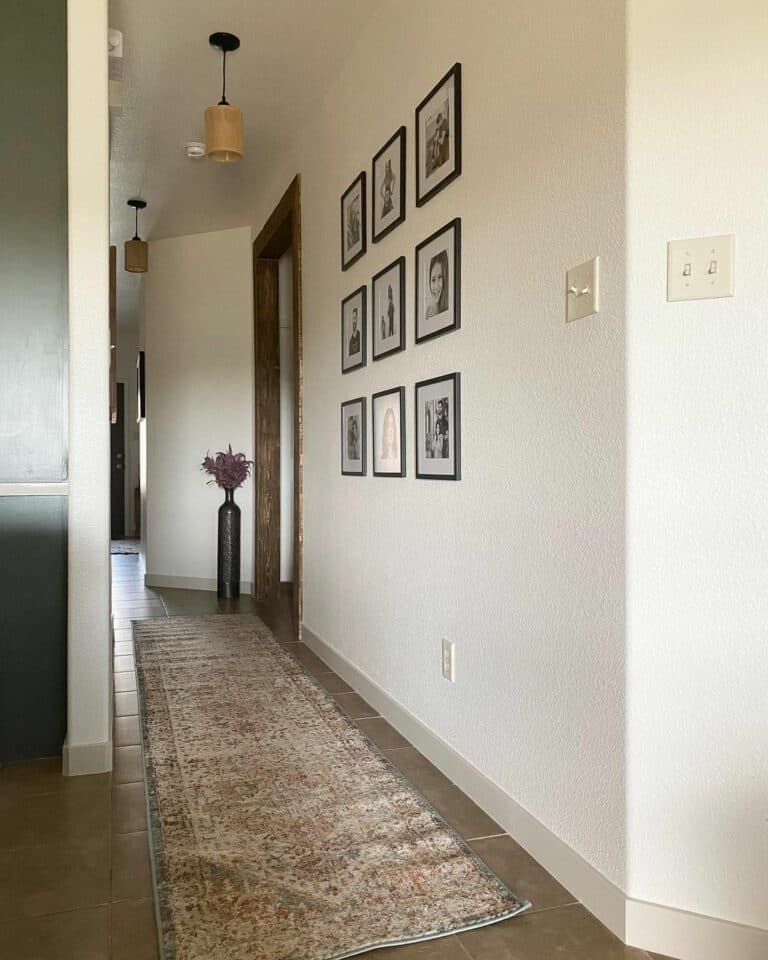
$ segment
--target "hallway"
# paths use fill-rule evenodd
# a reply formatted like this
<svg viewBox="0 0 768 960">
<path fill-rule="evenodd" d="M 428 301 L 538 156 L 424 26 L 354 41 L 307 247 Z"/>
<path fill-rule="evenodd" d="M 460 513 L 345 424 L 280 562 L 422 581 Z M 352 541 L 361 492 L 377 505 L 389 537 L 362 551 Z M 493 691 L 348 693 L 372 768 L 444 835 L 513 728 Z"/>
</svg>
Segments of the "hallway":
<svg viewBox="0 0 768 960">
<path fill-rule="evenodd" d="M 268 610 L 246 595 L 235 601 L 219 601 L 212 592 L 144 588 L 140 556 L 112 556 L 114 632 L 114 768 L 111 775 L 62 778 L 59 758 L 6 765 L 0 773 L 0 955 L 20 960 L 158 960 L 148 843 L 131 620 L 145 618 L 255 612 L 373 740 L 502 879 L 535 905 L 525 915 L 484 929 L 417 945 L 374 951 L 380 960 L 548 960 L 566 950 L 569 960 L 646 960 L 653 955 L 623 946 L 493 821 L 430 763 L 303 643 L 293 642 L 289 602 Z"/>
</svg>

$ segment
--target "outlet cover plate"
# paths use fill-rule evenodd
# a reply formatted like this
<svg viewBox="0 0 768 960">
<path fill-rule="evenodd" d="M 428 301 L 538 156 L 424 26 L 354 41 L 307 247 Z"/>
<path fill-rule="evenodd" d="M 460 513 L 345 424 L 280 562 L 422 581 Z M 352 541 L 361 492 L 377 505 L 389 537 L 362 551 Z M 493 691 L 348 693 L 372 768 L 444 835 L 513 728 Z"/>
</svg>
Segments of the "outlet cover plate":
<svg viewBox="0 0 768 960">
<path fill-rule="evenodd" d="M 442 640 L 442 674 L 445 679 L 451 682 L 455 682 L 455 644 L 444 639 Z"/>
<path fill-rule="evenodd" d="M 678 301 L 730 297 L 734 295 L 734 263 L 735 235 L 719 236 L 672 241 L 668 243 L 667 301 L 671 302 Z"/>
</svg>

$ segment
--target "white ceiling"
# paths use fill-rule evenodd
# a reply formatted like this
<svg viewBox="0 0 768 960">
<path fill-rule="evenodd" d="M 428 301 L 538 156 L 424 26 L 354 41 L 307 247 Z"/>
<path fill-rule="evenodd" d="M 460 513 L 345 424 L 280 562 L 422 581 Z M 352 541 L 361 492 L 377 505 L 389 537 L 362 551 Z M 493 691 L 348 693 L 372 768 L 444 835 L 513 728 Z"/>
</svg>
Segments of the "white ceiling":
<svg viewBox="0 0 768 960">
<path fill-rule="evenodd" d="M 110 0 L 110 26 L 123 32 L 123 109 L 111 118 L 111 241 L 119 246 L 133 235 L 133 211 L 125 205 L 129 197 L 140 197 L 149 203 L 140 218 L 140 236 L 152 239 L 245 225 L 260 173 L 268 170 L 336 76 L 350 40 L 372 13 L 374 5 L 363 0 L 285 0 L 281 3 L 245 0 Z M 241 49 L 227 57 L 227 97 L 245 113 L 245 158 L 236 164 L 221 164 L 205 159 L 190 162 L 183 149 L 189 140 L 203 140 L 203 115 L 205 107 L 219 100 L 221 87 L 221 54 L 209 45 L 208 36 L 215 31 L 229 31 L 241 37 Z M 136 324 L 140 277 L 123 272 L 121 248 L 118 254 L 118 320 L 123 327 Z"/>
</svg>

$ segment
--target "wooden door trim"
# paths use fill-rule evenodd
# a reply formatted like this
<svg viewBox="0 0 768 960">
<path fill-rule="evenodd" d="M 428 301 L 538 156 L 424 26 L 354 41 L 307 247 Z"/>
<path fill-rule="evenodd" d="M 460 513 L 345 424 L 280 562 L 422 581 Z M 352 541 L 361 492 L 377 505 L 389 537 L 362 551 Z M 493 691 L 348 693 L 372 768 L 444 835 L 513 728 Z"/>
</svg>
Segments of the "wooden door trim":
<svg viewBox="0 0 768 960">
<path fill-rule="evenodd" d="M 293 586 L 294 630 L 296 638 L 300 640 L 303 611 L 303 341 L 301 235 L 301 192 L 300 175 L 297 174 L 280 200 L 253 243 L 254 295 L 254 350 L 255 370 L 259 369 L 258 346 L 259 304 L 257 299 L 256 279 L 258 261 L 275 261 L 290 251 L 292 255 L 294 369 L 294 577 Z M 256 495 L 256 542 L 258 550 L 260 499 L 267 494 L 259 488 L 257 470 Z M 260 437 L 256 436 L 255 450 L 258 457 Z M 254 580 L 259 577 L 258 562 L 254 571 Z M 255 400 L 259 400 L 258 387 Z"/>
</svg>

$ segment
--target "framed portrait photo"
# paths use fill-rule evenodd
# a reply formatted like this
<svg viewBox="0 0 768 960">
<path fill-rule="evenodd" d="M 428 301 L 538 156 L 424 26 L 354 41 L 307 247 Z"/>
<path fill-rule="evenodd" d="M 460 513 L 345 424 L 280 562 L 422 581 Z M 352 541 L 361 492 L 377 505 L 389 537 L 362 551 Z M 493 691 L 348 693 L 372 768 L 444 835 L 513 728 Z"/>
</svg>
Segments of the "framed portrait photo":
<svg viewBox="0 0 768 960">
<path fill-rule="evenodd" d="M 374 362 L 405 348 L 405 257 L 400 257 L 373 277 L 372 284 L 372 353 Z"/>
<path fill-rule="evenodd" d="M 461 219 L 456 218 L 426 239 L 416 247 L 415 267 L 416 271 L 415 296 L 415 342 L 419 343 L 434 337 L 460 328 L 461 313 L 460 306 L 460 288 Z"/>
<path fill-rule="evenodd" d="M 362 286 L 343 300 L 341 307 L 341 368 L 343 374 L 367 365 L 366 331 L 367 307 L 367 286 Z"/>
<path fill-rule="evenodd" d="M 364 476 L 366 472 L 366 398 L 362 397 L 341 404 L 341 475 L 356 476 Z"/>
<path fill-rule="evenodd" d="M 457 62 L 421 102 L 416 109 L 416 205 L 421 206 L 461 174 L 461 64 Z"/>
<path fill-rule="evenodd" d="M 406 164 L 406 127 L 402 126 L 372 159 L 372 238 L 374 243 L 379 241 L 404 220 L 406 215 L 405 188 Z"/>
<path fill-rule="evenodd" d="M 372 396 L 373 442 L 373 476 L 404 477 L 406 473 L 405 454 L 405 387 L 398 387 L 377 393 Z"/>
<path fill-rule="evenodd" d="M 447 375 L 416 383 L 415 388 L 416 448 L 416 478 L 425 479 L 460 480 L 460 373 L 452 373 Z"/>
<path fill-rule="evenodd" d="M 341 258 L 342 270 L 346 270 L 366 253 L 367 233 L 366 210 L 366 173 L 362 171 L 343 194 L 341 200 Z"/>
</svg>

